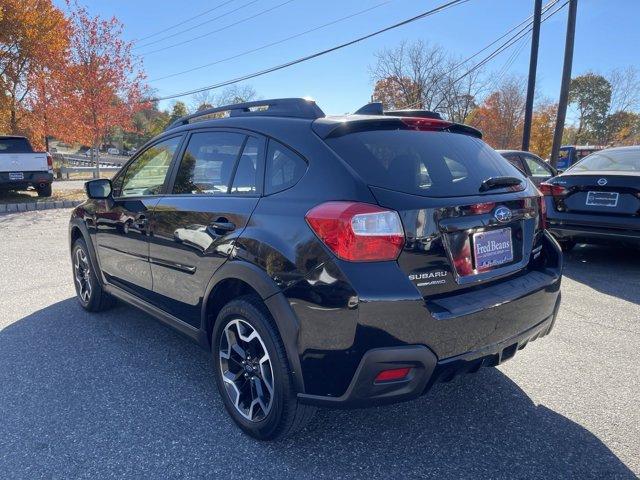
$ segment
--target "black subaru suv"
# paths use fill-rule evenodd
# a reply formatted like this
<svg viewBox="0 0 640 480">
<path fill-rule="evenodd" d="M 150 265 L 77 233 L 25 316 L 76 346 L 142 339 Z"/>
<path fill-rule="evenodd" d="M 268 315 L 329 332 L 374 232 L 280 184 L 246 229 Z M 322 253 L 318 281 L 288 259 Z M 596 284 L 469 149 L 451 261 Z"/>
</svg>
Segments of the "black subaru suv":
<svg viewBox="0 0 640 480">
<path fill-rule="evenodd" d="M 550 332 L 559 307 L 562 258 L 558 243 L 546 232 L 544 203 L 535 187 L 514 167 L 482 141 L 479 130 L 446 121 L 426 111 L 384 112 L 380 104 L 370 104 L 352 115 L 327 117 L 314 102 L 302 99 L 278 99 L 234 105 L 204 111 L 180 119 L 138 151 L 112 180 L 94 180 L 85 184 L 89 200 L 74 210 L 69 227 L 74 280 L 80 304 L 89 311 L 103 310 L 116 298 L 142 309 L 200 343 L 212 353 L 216 383 L 229 414 L 244 431 L 259 439 L 279 438 L 303 426 L 318 406 L 359 407 L 412 399 L 426 392 L 434 383 L 507 360 L 529 342 Z"/>
</svg>

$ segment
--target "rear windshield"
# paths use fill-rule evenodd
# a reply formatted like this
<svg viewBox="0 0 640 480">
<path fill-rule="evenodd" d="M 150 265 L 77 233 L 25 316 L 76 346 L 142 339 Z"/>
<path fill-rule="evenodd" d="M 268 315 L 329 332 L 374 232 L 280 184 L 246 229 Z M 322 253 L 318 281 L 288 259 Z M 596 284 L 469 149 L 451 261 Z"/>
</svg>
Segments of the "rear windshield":
<svg viewBox="0 0 640 480">
<path fill-rule="evenodd" d="M 24 138 L 0 138 L 0 154 L 5 153 L 32 153 L 33 151 L 28 141 Z"/>
<path fill-rule="evenodd" d="M 510 176 L 524 179 L 522 173 L 499 154 L 482 141 L 471 136 L 455 133 L 402 130 L 373 130 L 353 133 L 339 137 L 327 139 L 327 143 L 362 177 L 367 184 L 412 194 L 436 197 L 449 197 L 481 194 L 480 187 L 483 181 L 492 177 Z M 499 193 L 498 189 L 489 193 Z"/>
<path fill-rule="evenodd" d="M 640 172 L 640 149 L 630 149 L 628 150 L 618 150 L 600 151 L 592 154 L 573 166 L 569 171 L 613 171 Z"/>
</svg>

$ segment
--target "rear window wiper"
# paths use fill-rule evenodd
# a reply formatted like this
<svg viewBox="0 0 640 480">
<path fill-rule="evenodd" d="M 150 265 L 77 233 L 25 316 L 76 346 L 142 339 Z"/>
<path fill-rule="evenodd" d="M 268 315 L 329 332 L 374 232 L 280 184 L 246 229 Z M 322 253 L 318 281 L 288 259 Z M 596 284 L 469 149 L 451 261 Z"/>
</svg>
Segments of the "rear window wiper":
<svg viewBox="0 0 640 480">
<path fill-rule="evenodd" d="M 522 183 L 522 179 L 516 177 L 506 176 L 500 176 L 498 177 L 491 177 L 483 181 L 479 189 L 481 193 L 482 192 L 494 189 L 503 188 L 521 185 Z"/>
</svg>

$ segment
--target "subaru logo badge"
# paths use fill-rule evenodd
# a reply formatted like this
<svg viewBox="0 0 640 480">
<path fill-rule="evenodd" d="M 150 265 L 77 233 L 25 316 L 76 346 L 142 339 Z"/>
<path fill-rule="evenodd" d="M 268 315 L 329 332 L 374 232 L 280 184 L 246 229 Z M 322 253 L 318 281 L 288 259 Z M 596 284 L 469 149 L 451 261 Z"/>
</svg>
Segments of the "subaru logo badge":
<svg viewBox="0 0 640 480">
<path fill-rule="evenodd" d="M 605 186 L 607 183 L 607 179 L 603 178 L 600 178 L 597 182 L 598 185 L 601 186 Z"/>
<path fill-rule="evenodd" d="M 499 222 L 504 223 L 509 222 L 512 218 L 512 211 L 508 208 L 503 206 L 498 208 L 497 208 L 494 214 L 494 216 Z"/>
</svg>

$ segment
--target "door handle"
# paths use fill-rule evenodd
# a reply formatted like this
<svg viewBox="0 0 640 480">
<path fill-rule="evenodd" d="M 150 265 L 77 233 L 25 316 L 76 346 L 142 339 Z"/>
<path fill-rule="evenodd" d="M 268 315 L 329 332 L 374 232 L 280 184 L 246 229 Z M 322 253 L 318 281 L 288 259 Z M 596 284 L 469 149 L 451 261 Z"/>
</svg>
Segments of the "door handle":
<svg viewBox="0 0 640 480">
<path fill-rule="evenodd" d="M 221 235 L 233 231 L 236 227 L 234 223 L 230 222 L 225 219 L 220 219 L 213 222 L 206 228 L 209 230 L 213 230 L 216 235 Z"/>
</svg>

